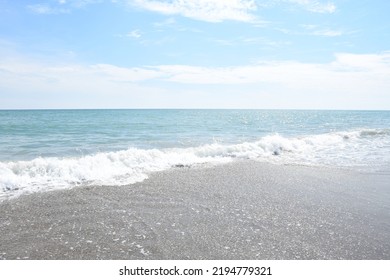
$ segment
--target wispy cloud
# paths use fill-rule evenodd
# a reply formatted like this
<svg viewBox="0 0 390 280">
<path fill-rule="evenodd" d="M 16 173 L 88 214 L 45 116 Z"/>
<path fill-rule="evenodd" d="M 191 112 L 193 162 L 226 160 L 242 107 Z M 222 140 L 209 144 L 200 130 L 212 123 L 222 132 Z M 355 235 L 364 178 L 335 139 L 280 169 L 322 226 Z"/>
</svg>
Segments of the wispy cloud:
<svg viewBox="0 0 390 280">
<path fill-rule="evenodd" d="M 318 36 L 331 37 L 335 37 L 342 36 L 344 34 L 343 32 L 339 30 L 324 29 L 322 30 L 317 30 L 311 33 L 313 35 Z"/>
<path fill-rule="evenodd" d="M 79 76 L 96 76 L 113 81 L 134 82 L 153 80 L 193 84 L 237 84 L 271 82 L 286 84 L 292 84 L 303 87 L 310 85 L 317 87 L 327 86 L 336 81 L 353 86 L 359 84 L 363 81 L 377 81 L 382 80 L 381 84 L 390 90 L 390 51 L 379 54 L 358 54 L 340 53 L 335 55 L 335 61 L 321 64 L 292 61 L 274 61 L 260 62 L 254 65 L 249 65 L 229 67 L 205 67 L 186 65 L 162 65 L 126 68 L 108 64 L 80 65 L 51 65 L 34 62 L 28 62 L 21 60 L 6 60 L 0 63 L 0 70 L 13 74 L 20 78 L 28 76 L 32 79 L 39 77 L 61 80 L 68 74 L 74 77 Z"/>
<path fill-rule="evenodd" d="M 229 67 L 205 67 L 186 65 L 163 65 L 136 67 L 120 67 L 108 64 L 83 65 L 79 64 L 59 64 L 26 59 L 8 58 L 0 60 L 0 98 L 6 99 L 21 93 L 24 97 L 30 96 L 31 100 L 35 100 L 37 95 L 42 96 L 41 102 L 45 102 L 48 95 L 54 100 L 73 92 L 76 99 L 82 96 L 95 106 L 107 107 L 110 101 L 128 99 L 128 106 L 142 105 L 162 107 L 178 105 L 173 100 L 190 100 L 179 105 L 192 107 L 200 94 L 207 95 L 208 100 L 215 100 L 214 105 L 218 107 L 223 101 L 226 106 L 234 107 L 241 102 L 243 107 L 257 106 L 278 108 L 282 105 L 309 108 L 317 105 L 334 108 L 338 101 L 342 101 L 342 108 L 357 108 L 387 108 L 383 104 L 387 98 L 385 93 L 390 92 L 390 51 L 378 54 L 356 54 L 344 53 L 336 54 L 334 60 L 328 63 L 307 63 L 296 61 L 266 61 L 255 64 Z M 100 96 L 102 104 L 94 104 L 95 96 Z M 215 86 L 221 87 L 223 95 L 215 91 Z M 250 102 L 245 102 L 244 96 L 250 96 Z M 71 103 L 70 107 L 77 107 L 77 103 Z M 114 106 L 124 106 L 123 101 Z M 4 92 L 13 94 L 4 97 Z M 172 98 L 167 103 L 167 94 Z M 141 103 L 142 96 L 146 96 Z"/>
<path fill-rule="evenodd" d="M 27 5 L 27 9 L 36 14 L 48 15 L 52 14 L 53 15 L 57 14 L 70 13 L 73 9 L 77 9 L 82 8 L 90 4 L 93 4 L 98 3 L 103 1 L 101 0 L 56 0 L 58 1 L 54 1 L 42 3 L 37 4 Z"/>
<path fill-rule="evenodd" d="M 247 37 L 241 36 L 241 37 L 230 39 L 212 39 L 211 41 L 216 43 L 220 45 L 227 46 L 254 45 L 261 46 L 265 48 L 275 48 L 291 44 L 291 42 L 285 41 L 272 40 L 264 37 Z"/>
<path fill-rule="evenodd" d="M 334 29 L 326 27 L 322 27 L 317 25 L 309 25 L 305 24 L 300 26 L 307 30 L 307 35 L 321 36 L 326 37 L 336 37 L 341 36 L 345 34 L 346 33 L 338 29 Z"/>
<path fill-rule="evenodd" d="M 46 14 L 46 15 L 50 14 L 54 14 L 69 13 L 70 11 L 70 10 L 66 8 L 62 8 L 57 6 L 53 6 L 46 4 L 36 4 L 32 5 L 28 5 L 27 8 L 27 9 L 34 13 L 39 14 Z"/>
<path fill-rule="evenodd" d="M 104 1 L 105 0 L 66 0 L 61 4 L 66 4 L 70 5 L 74 7 L 83 7 L 92 4 L 100 3 Z M 115 3 L 114 1 L 111 2 Z"/>
<path fill-rule="evenodd" d="M 156 78 L 161 78 L 161 73 L 155 69 L 138 67 L 129 68 L 119 67 L 113 65 L 105 64 L 99 64 L 95 65 L 92 65 L 83 69 L 84 72 L 92 72 L 95 74 L 105 78 L 112 81 L 123 82 L 137 82 L 155 79 Z"/>
<path fill-rule="evenodd" d="M 136 39 L 141 37 L 141 33 L 140 30 L 136 29 L 138 30 L 133 30 L 126 34 L 125 36 L 127 37 L 136 38 Z"/>
<path fill-rule="evenodd" d="M 114 35 L 115 37 L 126 38 L 130 38 L 135 39 L 137 40 L 141 38 L 143 34 L 139 29 L 135 29 L 125 34 L 118 34 Z"/>
<path fill-rule="evenodd" d="M 284 0 L 286 1 L 300 6 L 311 12 L 318 13 L 334 13 L 336 10 L 336 6 L 334 3 L 330 2 L 326 2 L 315 0 Z"/>
<path fill-rule="evenodd" d="M 288 86 L 301 87 L 303 88 L 312 87 L 316 88 L 323 87 L 333 88 L 331 84 L 338 85 L 342 84 L 350 88 L 362 83 L 366 84 L 371 82 L 372 85 L 379 81 L 381 85 L 385 85 L 390 91 L 390 80 L 383 78 L 390 75 L 390 52 L 386 52 L 382 54 L 371 54 L 363 55 L 342 53 L 336 55 L 336 59 L 332 62 L 323 64 L 305 63 L 294 61 L 275 61 L 261 62 L 257 65 L 253 65 L 230 67 L 198 67 L 182 65 L 165 65 L 152 67 L 163 73 L 164 80 L 181 83 L 202 84 L 238 84 L 272 82 Z"/>
<path fill-rule="evenodd" d="M 332 13 L 336 11 L 336 7 L 334 3 L 330 2 L 324 2 L 316 0 L 267 0 L 263 1 L 247 0 L 154 0 L 110 0 L 113 4 L 123 2 L 127 2 L 134 6 L 147 10 L 168 15 L 180 15 L 185 17 L 208 22 L 220 22 L 228 20 L 246 22 L 257 24 L 262 27 L 267 23 L 259 18 L 256 12 L 260 9 L 265 9 L 281 3 L 287 3 L 299 6 L 311 12 L 320 13 Z M 42 3 L 27 5 L 27 8 L 31 11 L 38 14 L 53 14 L 68 13 L 75 9 L 81 8 L 91 4 L 101 3 L 105 0 L 58 0 L 54 1 L 43 1 Z"/>
<path fill-rule="evenodd" d="M 131 39 L 142 45 L 147 46 L 155 46 L 162 45 L 167 43 L 171 43 L 175 40 L 175 36 L 170 36 L 154 37 L 148 36 L 147 37 L 148 33 L 144 33 L 137 29 L 129 32 L 125 34 L 116 34 L 114 35 L 115 37 Z"/>
<path fill-rule="evenodd" d="M 327 26 L 323 26 L 310 24 L 302 24 L 297 27 L 298 28 L 293 29 L 285 28 L 273 28 L 276 30 L 285 34 L 293 35 L 308 36 L 334 37 L 339 37 L 341 36 L 351 34 L 356 32 L 354 31 L 348 31 L 337 28 Z"/>
<path fill-rule="evenodd" d="M 183 32 L 187 32 L 202 33 L 203 31 L 199 29 L 187 26 L 185 26 L 176 21 L 176 19 L 172 17 L 171 17 L 161 21 L 155 22 L 152 24 L 156 29 L 157 31 L 161 31 L 165 29 L 172 29 L 176 31 Z"/>
<path fill-rule="evenodd" d="M 217 0 L 171 0 L 167 1 L 147 0 L 134 0 L 133 3 L 137 6 L 144 9 L 168 15 L 179 15 L 190 18 L 210 22 L 219 22 L 227 20 L 250 22 L 255 20 L 255 15 L 252 13 L 257 10 L 256 2 L 253 0 L 227 0 L 223 1 Z"/>
<path fill-rule="evenodd" d="M 162 21 L 156 22 L 153 23 L 153 26 L 158 27 L 168 27 L 176 25 L 176 21 L 175 18 L 171 17 L 169 18 L 168 18 Z"/>
</svg>

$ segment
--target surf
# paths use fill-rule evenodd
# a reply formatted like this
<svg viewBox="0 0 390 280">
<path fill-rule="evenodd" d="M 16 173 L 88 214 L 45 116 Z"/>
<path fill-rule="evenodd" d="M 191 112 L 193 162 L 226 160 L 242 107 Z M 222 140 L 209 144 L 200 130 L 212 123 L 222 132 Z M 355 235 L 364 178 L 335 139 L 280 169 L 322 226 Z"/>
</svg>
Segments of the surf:
<svg viewBox="0 0 390 280">
<path fill-rule="evenodd" d="M 77 157 L 39 157 L 32 160 L 0 162 L 0 198 L 16 197 L 21 194 L 86 185 L 129 185 L 146 180 L 151 173 L 178 167 L 202 165 L 222 164 L 239 159 L 247 159 L 268 162 L 276 164 L 294 164 L 348 167 L 364 167 L 385 164 L 389 164 L 390 144 L 390 131 L 386 129 L 358 129 L 360 130 L 333 132 L 323 134 L 292 137 L 287 137 L 275 133 L 260 138 L 256 141 L 233 144 L 212 143 L 188 148 L 147 149 L 133 148 L 111 152 L 103 152 Z"/>
</svg>

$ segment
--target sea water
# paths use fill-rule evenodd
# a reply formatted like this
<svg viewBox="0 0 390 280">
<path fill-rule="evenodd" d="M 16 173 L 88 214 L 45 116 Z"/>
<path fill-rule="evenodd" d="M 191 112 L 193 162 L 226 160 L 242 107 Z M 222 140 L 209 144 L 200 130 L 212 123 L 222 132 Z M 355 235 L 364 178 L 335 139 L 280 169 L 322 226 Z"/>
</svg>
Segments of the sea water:
<svg viewBox="0 0 390 280">
<path fill-rule="evenodd" d="M 84 185 L 126 185 L 145 180 L 150 173 L 176 167 L 217 164 L 243 159 L 248 159 L 279 164 L 326 166 L 359 170 L 363 172 L 390 172 L 390 111 L 247 110 L 1 110 L 0 115 L 0 199 L 16 196 L 25 193 Z"/>
</svg>

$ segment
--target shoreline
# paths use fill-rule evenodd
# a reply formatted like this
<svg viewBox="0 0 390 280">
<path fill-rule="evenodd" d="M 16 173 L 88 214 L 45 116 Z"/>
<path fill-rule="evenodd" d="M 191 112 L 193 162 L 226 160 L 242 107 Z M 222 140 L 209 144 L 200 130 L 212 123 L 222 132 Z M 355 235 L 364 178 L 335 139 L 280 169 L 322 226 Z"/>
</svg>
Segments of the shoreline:
<svg viewBox="0 0 390 280">
<path fill-rule="evenodd" d="M 127 186 L 104 186 L 82 187 L 31 194 L 0 202 L 0 259 L 390 259 L 390 189 L 387 185 L 390 181 L 390 174 L 366 174 L 336 169 L 301 166 L 275 165 L 247 160 L 240 160 L 235 162 L 211 167 L 178 168 L 152 174 L 145 181 Z"/>
</svg>

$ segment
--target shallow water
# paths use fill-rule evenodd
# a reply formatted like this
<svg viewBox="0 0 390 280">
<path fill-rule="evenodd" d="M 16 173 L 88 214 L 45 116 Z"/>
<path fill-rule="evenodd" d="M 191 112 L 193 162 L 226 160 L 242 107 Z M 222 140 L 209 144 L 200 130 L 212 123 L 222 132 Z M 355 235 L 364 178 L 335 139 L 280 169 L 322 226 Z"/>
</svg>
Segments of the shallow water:
<svg viewBox="0 0 390 280">
<path fill-rule="evenodd" d="M 315 165 L 334 166 L 372 172 L 390 172 L 390 111 L 305 111 L 283 110 L 12 110 L 0 111 L 0 196 L 11 196 L 26 192 L 57 188 L 96 184 L 105 185 L 124 185 L 144 180 L 150 172 L 164 170 L 177 166 L 190 166 L 196 164 L 212 164 L 225 163 L 240 158 L 283 164 Z"/>
</svg>

